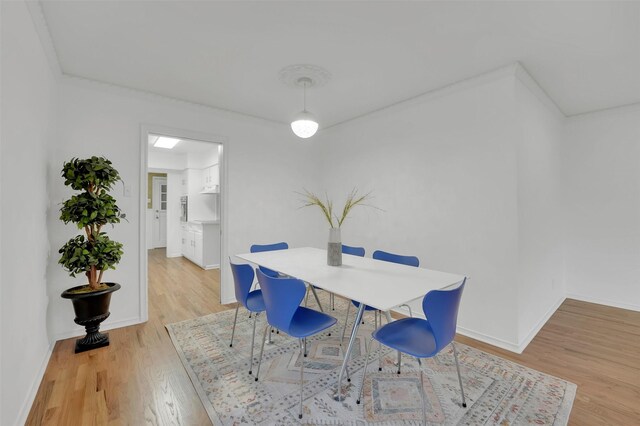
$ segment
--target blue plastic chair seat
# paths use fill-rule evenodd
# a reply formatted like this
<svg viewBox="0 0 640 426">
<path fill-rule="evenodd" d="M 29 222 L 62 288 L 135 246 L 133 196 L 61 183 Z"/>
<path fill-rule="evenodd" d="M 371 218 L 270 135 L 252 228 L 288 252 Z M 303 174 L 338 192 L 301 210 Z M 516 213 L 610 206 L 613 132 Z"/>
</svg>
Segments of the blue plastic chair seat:
<svg viewBox="0 0 640 426">
<path fill-rule="evenodd" d="M 333 317 L 315 310 L 300 306 L 294 314 L 289 329 L 287 333 L 293 337 L 302 338 L 316 334 L 336 324 L 337 320 Z"/>
<path fill-rule="evenodd" d="M 246 303 L 246 307 L 249 311 L 254 312 L 263 312 L 265 309 L 265 305 L 263 296 L 261 290 L 254 290 L 249 293 L 247 297 Z"/>
<path fill-rule="evenodd" d="M 415 357 L 422 358 L 430 357 L 436 354 L 438 350 L 435 337 L 430 324 L 427 320 L 416 318 L 407 318 L 395 321 L 381 327 L 372 334 L 373 338 L 386 346 Z"/>
</svg>

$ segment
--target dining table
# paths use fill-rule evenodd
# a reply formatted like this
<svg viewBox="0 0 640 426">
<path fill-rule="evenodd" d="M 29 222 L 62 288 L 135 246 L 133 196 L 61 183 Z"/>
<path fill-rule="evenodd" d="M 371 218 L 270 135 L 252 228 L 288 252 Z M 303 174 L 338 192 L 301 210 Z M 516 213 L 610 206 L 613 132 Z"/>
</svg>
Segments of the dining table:
<svg viewBox="0 0 640 426">
<path fill-rule="evenodd" d="M 451 273 L 393 263 L 370 258 L 343 254 L 341 266 L 328 266 L 327 261 L 327 250 L 310 247 L 301 247 L 284 250 L 237 254 L 237 257 L 256 265 L 277 271 L 283 275 L 295 278 L 334 294 L 359 303 L 350 337 L 338 378 L 336 400 L 342 400 L 342 379 L 354 345 L 366 306 L 372 307 L 387 314 L 387 321 L 391 320 L 389 313 L 393 309 L 422 297 L 431 290 L 443 289 L 464 281 L 465 276 Z"/>
</svg>

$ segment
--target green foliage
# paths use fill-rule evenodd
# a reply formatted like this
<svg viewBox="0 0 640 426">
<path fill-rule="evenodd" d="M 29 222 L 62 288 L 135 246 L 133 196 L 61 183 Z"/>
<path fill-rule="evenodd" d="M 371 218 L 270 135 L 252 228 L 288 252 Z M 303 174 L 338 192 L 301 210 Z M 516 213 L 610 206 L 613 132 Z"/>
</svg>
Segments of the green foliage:
<svg viewBox="0 0 640 426">
<path fill-rule="evenodd" d="M 62 173 L 66 185 L 80 192 L 64 202 L 60 210 L 60 219 L 66 224 L 72 222 L 85 231 L 85 235 L 78 235 L 67 242 L 59 251 L 61 255 L 59 262 L 73 277 L 81 273 L 86 274 L 89 281 L 89 288 L 98 289 L 104 271 L 108 269 L 115 269 L 115 265 L 119 263 L 123 253 L 122 244 L 111 240 L 101 229 L 105 224 L 120 223 L 121 212 L 114 198 L 108 193 L 120 178 L 119 173 L 106 158 L 93 156 L 87 159 L 74 158 L 63 164 Z"/>
<path fill-rule="evenodd" d="M 78 274 L 85 274 L 93 268 L 99 271 L 103 271 L 109 269 L 115 269 L 115 265 L 120 262 L 123 252 L 121 243 L 110 240 L 105 233 L 100 233 L 94 241 L 90 241 L 83 235 L 78 235 L 67 242 L 58 252 L 62 255 L 58 262 L 69 272 L 70 276 L 74 277 Z"/>
<path fill-rule="evenodd" d="M 90 159 L 83 159 L 73 158 L 68 162 L 64 162 L 62 170 L 62 176 L 65 180 L 65 185 L 70 186 L 75 190 L 81 190 L 95 192 L 107 191 L 111 190 L 114 184 L 120 180 L 119 172 L 113 167 L 111 161 L 103 157 L 92 156 Z"/>
<path fill-rule="evenodd" d="M 298 193 L 304 197 L 303 203 L 303 207 L 316 206 L 321 209 L 324 216 L 331 228 L 335 228 L 334 221 L 334 217 L 338 228 L 342 226 L 343 223 L 353 208 L 359 205 L 371 207 L 375 207 L 364 203 L 372 198 L 370 192 L 363 195 L 358 195 L 358 190 L 354 188 L 348 196 L 342 211 L 341 217 L 333 213 L 333 202 L 325 195 L 326 202 L 313 193 L 305 189 L 300 193 Z"/>
<path fill-rule="evenodd" d="M 120 222 L 120 216 L 121 212 L 114 198 L 106 192 L 102 192 L 99 194 L 88 192 L 83 192 L 70 198 L 64 202 L 61 211 L 60 219 L 66 224 L 70 222 L 76 223 L 78 228 L 82 229 L 86 226 L 95 225 L 101 226 L 108 223 L 112 224 Z"/>
</svg>

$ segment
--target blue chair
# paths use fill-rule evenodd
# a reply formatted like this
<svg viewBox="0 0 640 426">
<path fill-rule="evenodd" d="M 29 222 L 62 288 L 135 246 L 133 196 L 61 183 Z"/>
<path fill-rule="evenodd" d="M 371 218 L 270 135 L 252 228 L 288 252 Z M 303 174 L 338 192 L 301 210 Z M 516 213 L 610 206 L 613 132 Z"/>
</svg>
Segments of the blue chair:
<svg viewBox="0 0 640 426">
<path fill-rule="evenodd" d="M 265 341 L 268 329 L 271 326 L 299 340 L 300 346 L 300 411 L 299 418 L 302 419 L 303 385 L 304 357 L 306 351 L 306 338 L 317 334 L 336 324 L 337 320 L 333 317 L 323 313 L 300 305 L 305 295 L 306 289 L 305 283 L 298 279 L 285 277 L 281 278 L 270 277 L 257 269 L 257 275 L 263 294 L 266 309 L 267 325 L 264 330 L 259 364 L 255 380 L 258 381 L 259 372 L 263 354 Z"/>
<path fill-rule="evenodd" d="M 425 316 L 429 319 L 405 318 L 389 323 L 373 332 L 368 347 L 362 381 L 356 403 L 360 404 L 373 338 L 383 345 L 416 358 L 421 368 L 422 366 L 421 359 L 433 357 L 449 344 L 452 345 L 462 398 L 462 406 L 466 408 L 466 403 L 454 339 L 456 331 L 458 310 L 466 279 L 466 277 L 459 286 L 451 290 L 437 290 L 431 291 L 424 296 L 422 305 Z M 422 405 L 423 417 L 426 425 L 426 413 L 423 374 L 420 369 Z"/>
<path fill-rule="evenodd" d="M 254 278 L 254 272 L 252 267 L 247 264 L 235 264 L 230 261 L 230 263 L 234 279 L 235 296 L 238 302 L 235 312 L 234 322 L 232 332 L 231 341 L 229 346 L 233 347 L 233 342 L 239 309 L 240 305 L 244 306 L 251 313 L 255 313 L 252 338 L 250 360 L 249 374 L 253 374 L 252 373 L 256 323 L 260 312 L 265 311 L 265 305 L 261 290 L 250 291 Z"/>
<path fill-rule="evenodd" d="M 250 252 L 253 253 L 280 250 L 284 250 L 290 248 L 286 242 L 281 242 L 279 243 L 261 245 L 255 244 L 250 247 Z M 259 266 L 260 270 L 267 275 L 274 277 L 278 277 L 279 273 L 270 269 L 266 268 L 262 266 Z"/>
<path fill-rule="evenodd" d="M 362 247 L 357 247 L 345 245 L 343 243 L 342 248 L 342 253 L 356 256 L 363 257 L 365 256 L 365 249 Z"/>
<path fill-rule="evenodd" d="M 414 256 L 399 255 L 379 250 L 377 250 L 372 254 L 373 259 L 379 260 L 411 266 L 418 267 L 420 263 L 418 258 Z"/>
<path fill-rule="evenodd" d="M 365 249 L 362 247 L 355 247 L 349 246 L 342 244 L 342 253 L 361 257 L 365 257 Z M 341 342 L 343 341 L 345 336 L 347 323 L 348 321 L 350 308 L 351 304 L 348 304 L 347 312 L 346 312 L 344 324 L 342 333 L 341 338 Z M 365 309 L 367 311 L 376 310 L 376 317 L 375 322 L 377 328 L 377 310 L 372 307 L 366 306 Z M 352 300 L 352 304 L 359 309 L 360 303 Z"/>
<path fill-rule="evenodd" d="M 415 267 L 419 267 L 420 261 L 416 256 L 401 255 L 383 251 L 381 250 L 375 250 L 372 256 L 373 259 Z M 402 352 L 398 351 L 398 357 L 397 364 L 398 368 L 397 373 L 401 375 L 401 353 Z M 408 304 L 404 304 L 400 306 L 406 306 L 409 311 L 409 316 L 412 317 L 412 309 Z M 382 371 L 381 367 L 379 367 L 379 371 Z"/>
</svg>

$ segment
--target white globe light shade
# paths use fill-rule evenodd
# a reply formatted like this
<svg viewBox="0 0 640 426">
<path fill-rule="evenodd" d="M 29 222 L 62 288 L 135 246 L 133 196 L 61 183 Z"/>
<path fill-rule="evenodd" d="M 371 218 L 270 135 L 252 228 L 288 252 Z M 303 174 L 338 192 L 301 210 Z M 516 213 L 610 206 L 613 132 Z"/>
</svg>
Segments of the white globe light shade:
<svg viewBox="0 0 640 426">
<path fill-rule="evenodd" d="M 314 135 L 317 131 L 319 126 L 317 120 L 314 115 L 306 111 L 302 111 L 302 112 L 296 115 L 291 123 L 291 128 L 295 135 L 301 138 L 308 138 Z"/>
</svg>

